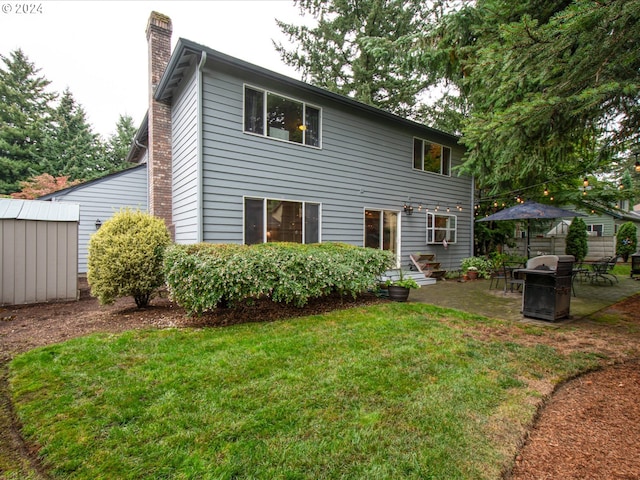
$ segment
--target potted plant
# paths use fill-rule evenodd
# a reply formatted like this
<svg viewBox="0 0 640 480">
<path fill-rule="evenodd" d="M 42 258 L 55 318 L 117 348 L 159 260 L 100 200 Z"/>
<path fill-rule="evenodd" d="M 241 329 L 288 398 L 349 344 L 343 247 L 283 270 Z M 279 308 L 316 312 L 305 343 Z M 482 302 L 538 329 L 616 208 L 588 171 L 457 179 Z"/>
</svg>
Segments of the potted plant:
<svg viewBox="0 0 640 480">
<path fill-rule="evenodd" d="M 461 265 L 462 275 L 467 274 L 470 280 L 477 278 L 488 278 L 491 271 L 491 267 L 492 263 L 487 259 L 483 257 L 472 256 L 474 257 L 469 257 L 461 259 Z"/>
<path fill-rule="evenodd" d="M 386 282 L 389 298 L 395 301 L 403 302 L 407 300 L 411 289 L 421 288 L 413 278 L 405 278 L 401 269 L 398 269 L 399 277 L 397 280 L 387 280 Z"/>
<path fill-rule="evenodd" d="M 473 266 L 469 267 L 468 267 L 466 274 L 467 274 L 469 280 L 474 280 L 478 278 L 478 268 Z"/>
</svg>

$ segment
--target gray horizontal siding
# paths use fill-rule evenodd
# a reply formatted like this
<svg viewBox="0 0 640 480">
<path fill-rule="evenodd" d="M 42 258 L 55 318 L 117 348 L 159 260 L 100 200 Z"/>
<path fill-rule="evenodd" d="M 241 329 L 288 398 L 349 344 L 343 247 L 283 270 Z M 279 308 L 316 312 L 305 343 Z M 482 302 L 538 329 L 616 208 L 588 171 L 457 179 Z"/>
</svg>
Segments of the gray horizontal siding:
<svg viewBox="0 0 640 480">
<path fill-rule="evenodd" d="M 172 216 L 175 229 L 175 242 L 180 243 L 195 243 L 198 239 L 199 221 L 198 198 L 198 134 L 197 130 L 198 122 L 198 90 L 197 77 L 193 68 L 175 98 L 172 107 L 172 155 L 173 159 L 172 188 L 173 193 Z"/>
<path fill-rule="evenodd" d="M 78 273 L 87 273 L 88 244 L 91 235 L 96 231 L 95 224 L 98 219 L 103 223 L 121 209 L 127 207 L 147 211 L 147 175 L 146 164 L 102 179 L 52 194 L 48 197 L 55 201 L 62 201 L 80 204 L 80 220 L 78 230 Z"/>
<path fill-rule="evenodd" d="M 449 177 L 413 170 L 412 165 L 414 136 L 444 144 L 452 149 L 452 165 L 459 164 L 463 152 L 447 135 L 439 136 L 425 129 L 411 129 L 352 110 L 346 111 L 344 105 L 321 103 L 318 98 L 305 97 L 303 92 L 279 91 L 276 85 L 250 78 L 248 83 L 322 107 L 322 149 L 313 148 L 249 134 L 242 132 L 243 79 L 233 73 L 206 70 L 204 78 L 203 129 L 204 234 L 206 242 L 242 242 L 243 195 L 301 201 L 314 201 L 322 204 L 322 238 L 326 241 L 340 241 L 363 245 L 364 208 L 400 211 L 404 202 L 410 197 L 416 212 L 409 217 L 402 213 L 402 250 L 404 258 L 415 252 L 434 253 L 458 259 L 470 254 L 472 224 L 471 179 L 467 177 Z M 432 209 L 439 203 L 442 210 L 448 205 L 458 217 L 458 243 L 447 250 L 438 245 L 426 246 L 426 214 L 416 211 L 420 202 Z M 454 211 L 459 202 L 464 207 L 463 213 Z"/>
</svg>

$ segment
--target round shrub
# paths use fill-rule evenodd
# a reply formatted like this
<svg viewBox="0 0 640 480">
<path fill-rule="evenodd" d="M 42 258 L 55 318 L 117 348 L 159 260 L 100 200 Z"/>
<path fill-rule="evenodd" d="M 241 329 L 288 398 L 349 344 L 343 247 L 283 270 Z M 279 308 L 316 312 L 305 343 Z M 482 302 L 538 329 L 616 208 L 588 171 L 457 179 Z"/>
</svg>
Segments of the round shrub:
<svg viewBox="0 0 640 480">
<path fill-rule="evenodd" d="M 622 257 L 624 262 L 627 262 L 629 255 L 635 253 L 637 248 L 637 230 L 635 224 L 632 222 L 626 222 L 619 227 L 616 239 L 616 254 Z"/>
<path fill-rule="evenodd" d="M 170 235 L 163 220 L 146 213 L 136 210 L 125 209 L 120 211 L 104 224 L 90 239 L 88 253 L 88 272 L 87 279 L 93 296 L 97 297 L 101 304 L 112 304 L 117 298 L 132 296 L 138 308 L 146 307 L 155 291 L 164 284 L 164 279 L 162 266 L 164 249 L 171 243 Z"/>
</svg>

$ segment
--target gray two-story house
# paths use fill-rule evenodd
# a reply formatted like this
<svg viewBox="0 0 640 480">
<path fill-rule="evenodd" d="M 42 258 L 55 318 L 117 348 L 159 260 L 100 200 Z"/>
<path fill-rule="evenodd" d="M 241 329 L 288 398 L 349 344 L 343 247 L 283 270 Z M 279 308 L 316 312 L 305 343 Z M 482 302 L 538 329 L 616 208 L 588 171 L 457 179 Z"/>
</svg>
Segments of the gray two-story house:
<svg viewBox="0 0 640 480">
<path fill-rule="evenodd" d="M 394 251 L 401 265 L 407 266 L 409 253 L 434 253 L 445 269 L 457 268 L 461 258 L 472 254 L 473 224 L 473 179 L 452 173 L 464 153 L 457 137 L 265 69 L 181 38 L 171 53 L 171 20 L 153 11 L 147 27 L 150 79 L 149 110 L 135 143 L 148 161 L 149 211 L 165 219 L 177 243 L 254 243 L 277 241 L 305 243 L 336 241 Z"/>
</svg>

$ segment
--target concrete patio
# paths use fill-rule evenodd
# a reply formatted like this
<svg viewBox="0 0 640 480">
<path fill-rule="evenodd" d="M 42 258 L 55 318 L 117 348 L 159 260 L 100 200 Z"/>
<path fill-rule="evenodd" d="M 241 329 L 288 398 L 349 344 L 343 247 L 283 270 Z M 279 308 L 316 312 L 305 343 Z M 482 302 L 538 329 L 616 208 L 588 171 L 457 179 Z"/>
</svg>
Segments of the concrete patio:
<svg viewBox="0 0 640 480">
<path fill-rule="evenodd" d="M 523 322 L 532 322 L 551 325 L 586 317 L 635 294 L 640 293 L 640 282 L 625 276 L 618 276 L 619 283 L 601 283 L 593 284 L 587 280 L 582 282 L 577 279 L 574 284 L 576 296 L 571 295 L 570 317 L 552 322 L 524 317 L 521 312 L 522 306 L 522 292 L 503 291 L 504 284 L 500 283 L 498 288 L 490 289 L 490 280 L 477 280 L 464 282 L 456 280 L 440 280 L 436 284 L 423 287 L 410 293 L 409 302 L 422 302 L 448 308 L 452 308 L 493 318 Z"/>
</svg>

